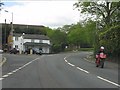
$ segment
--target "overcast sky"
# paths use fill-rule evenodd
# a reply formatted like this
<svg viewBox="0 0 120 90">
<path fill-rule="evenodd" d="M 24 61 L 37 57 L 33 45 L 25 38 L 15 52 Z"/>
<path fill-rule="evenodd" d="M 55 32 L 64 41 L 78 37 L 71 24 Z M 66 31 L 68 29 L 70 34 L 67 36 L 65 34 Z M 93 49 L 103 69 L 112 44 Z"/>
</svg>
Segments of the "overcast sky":
<svg viewBox="0 0 120 90">
<path fill-rule="evenodd" d="M 80 13 L 76 10 L 78 9 L 73 10 L 73 4 L 78 1 L 76 0 L 77 1 L 73 0 L 70 1 L 66 0 L 57 0 L 59 1 L 51 0 L 52 1 L 47 0 L 43 1 L 45 0 L 38 0 L 34 1 L 34 0 L 19 1 L 15 2 L 15 0 L 13 1 L 7 0 L 7 2 L 5 2 L 4 0 L 2 1 L 5 5 L 3 7 L 4 9 L 1 13 L 1 18 L 0 22 L 4 23 L 6 18 L 7 23 L 10 23 L 12 20 L 12 16 L 11 12 L 13 12 L 13 23 L 16 24 L 20 24 L 37 25 L 43 25 L 51 28 L 55 28 L 60 27 L 64 25 L 67 25 L 79 22 L 79 20 L 83 20 L 83 16 L 81 19 L 80 17 Z M 6 10 L 10 12 L 4 12 L 4 10 Z"/>
</svg>

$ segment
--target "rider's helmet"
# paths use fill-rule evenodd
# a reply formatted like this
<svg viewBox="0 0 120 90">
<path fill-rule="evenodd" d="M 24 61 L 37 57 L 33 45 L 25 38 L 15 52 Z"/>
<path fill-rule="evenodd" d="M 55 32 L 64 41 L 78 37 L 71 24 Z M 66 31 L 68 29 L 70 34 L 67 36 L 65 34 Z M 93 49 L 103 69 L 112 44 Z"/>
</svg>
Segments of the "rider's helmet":
<svg viewBox="0 0 120 90">
<path fill-rule="evenodd" d="M 104 50 L 104 47 L 102 46 L 99 48 L 102 50 Z"/>
</svg>

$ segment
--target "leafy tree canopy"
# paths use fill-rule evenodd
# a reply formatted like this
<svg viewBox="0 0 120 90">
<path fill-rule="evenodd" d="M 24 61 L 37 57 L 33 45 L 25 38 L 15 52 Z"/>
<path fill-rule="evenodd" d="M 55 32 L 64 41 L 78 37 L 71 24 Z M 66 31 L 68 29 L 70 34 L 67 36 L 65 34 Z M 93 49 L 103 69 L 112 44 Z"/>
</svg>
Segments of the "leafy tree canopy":
<svg viewBox="0 0 120 90">
<path fill-rule="evenodd" d="M 74 4 L 75 8 L 79 8 L 78 9 L 81 13 L 94 15 L 98 18 L 96 19 L 102 22 L 101 23 L 102 26 L 107 25 L 111 25 L 113 21 L 114 22 L 115 22 L 118 16 L 119 15 L 115 15 L 115 13 L 119 14 L 120 12 L 119 13 L 120 7 L 120 1 L 118 2 L 112 2 L 102 1 L 98 0 L 97 2 L 84 2 L 78 1 L 78 2 Z"/>
</svg>

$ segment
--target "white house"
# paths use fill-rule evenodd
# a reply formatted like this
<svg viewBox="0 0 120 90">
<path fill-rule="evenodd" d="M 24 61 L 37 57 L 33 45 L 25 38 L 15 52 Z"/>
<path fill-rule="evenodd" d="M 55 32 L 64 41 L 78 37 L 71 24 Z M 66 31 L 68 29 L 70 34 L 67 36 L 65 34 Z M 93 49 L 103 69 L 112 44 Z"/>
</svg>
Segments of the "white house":
<svg viewBox="0 0 120 90">
<path fill-rule="evenodd" d="M 42 49 L 43 53 L 50 53 L 50 49 L 51 45 L 50 46 L 50 41 L 49 37 L 48 37 L 44 35 L 29 34 L 23 34 L 25 33 L 21 34 L 14 33 L 13 36 L 13 48 L 19 49 L 19 51 L 23 51 L 23 52 L 28 49 L 30 48 L 33 49 L 33 48 Z"/>
</svg>

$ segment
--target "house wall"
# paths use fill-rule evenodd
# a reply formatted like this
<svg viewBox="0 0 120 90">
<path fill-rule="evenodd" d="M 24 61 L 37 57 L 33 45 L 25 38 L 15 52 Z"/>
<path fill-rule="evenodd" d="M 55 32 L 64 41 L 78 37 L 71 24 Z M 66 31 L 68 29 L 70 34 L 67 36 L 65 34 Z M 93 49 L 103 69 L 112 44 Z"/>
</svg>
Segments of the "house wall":
<svg viewBox="0 0 120 90">
<path fill-rule="evenodd" d="M 45 43 L 50 44 L 50 40 L 42 40 L 44 44 Z"/>
<path fill-rule="evenodd" d="M 15 37 L 13 37 L 13 48 L 17 48 L 15 47 L 17 44 L 18 48 L 16 49 L 23 50 L 23 38 L 22 37 L 18 37 L 18 40 L 15 40 Z"/>
<path fill-rule="evenodd" d="M 40 40 L 37 39 L 33 41 L 36 43 L 39 43 Z"/>
<path fill-rule="evenodd" d="M 31 42 L 31 39 L 24 39 L 24 43 L 29 42 Z"/>
<path fill-rule="evenodd" d="M 18 45 L 18 49 L 24 51 L 25 51 L 25 47 L 26 48 L 23 44 L 27 42 L 32 42 L 32 39 L 22 39 L 25 37 L 20 36 L 22 37 L 18 37 L 18 40 L 15 40 L 15 37 L 13 37 L 13 48 L 15 48 L 15 45 Z M 34 39 L 34 42 L 37 43 L 45 43 L 50 44 L 50 40 L 44 40 Z M 50 53 L 50 51 L 49 47 L 41 47 L 43 51 L 43 53 Z M 37 48 L 37 47 L 36 46 L 36 48 Z"/>
</svg>

